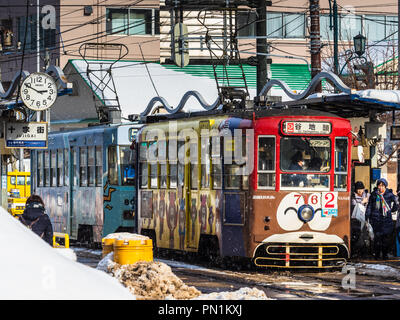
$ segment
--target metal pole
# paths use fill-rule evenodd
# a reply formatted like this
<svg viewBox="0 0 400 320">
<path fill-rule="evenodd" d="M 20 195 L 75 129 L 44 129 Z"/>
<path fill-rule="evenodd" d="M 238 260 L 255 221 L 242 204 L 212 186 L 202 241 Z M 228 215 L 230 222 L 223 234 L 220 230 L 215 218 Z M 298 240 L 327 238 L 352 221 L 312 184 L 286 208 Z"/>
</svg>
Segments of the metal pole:
<svg viewBox="0 0 400 320">
<path fill-rule="evenodd" d="M 257 11 L 257 15 L 258 19 L 256 25 L 256 33 L 257 37 L 262 36 L 256 40 L 257 56 L 257 95 L 259 94 L 265 85 L 268 81 L 267 58 L 266 53 L 267 55 L 267 41 L 266 37 L 267 31 L 267 21 L 266 12 L 267 14 L 266 5 L 266 0 L 259 0 Z"/>
<path fill-rule="evenodd" d="M 37 55 L 36 59 L 37 69 L 36 67 L 37 72 L 40 72 L 40 0 L 37 0 L 37 8 L 36 13 L 37 17 L 36 32 L 36 43 L 37 49 L 36 47 Z M 41 120 L 41 112 L 39 111 L 37 111 L 37 122 L 40 122 Z"/>
<path fill-rule="evenodd" d="M 310 11 L 311 25 L 310 29 L 311 59 L 311 77 L 314 78 L 317 74 L 321 72 L 321 54 L 320 49 L 321 51 L 320 32 L 320 13 L 319 0 L 310 0 Z M 315 92 L 322 92 L 321 82 L 316 86 Z"/>
<path fill-rule="evenodd" d="M 336 0 L 334 0 L 333 3 L 333 13 L 334 41 L 334 73 L 338 75 L 339 73 L 338 51 L 338 11 L 337 4 Z"/>
</svg>

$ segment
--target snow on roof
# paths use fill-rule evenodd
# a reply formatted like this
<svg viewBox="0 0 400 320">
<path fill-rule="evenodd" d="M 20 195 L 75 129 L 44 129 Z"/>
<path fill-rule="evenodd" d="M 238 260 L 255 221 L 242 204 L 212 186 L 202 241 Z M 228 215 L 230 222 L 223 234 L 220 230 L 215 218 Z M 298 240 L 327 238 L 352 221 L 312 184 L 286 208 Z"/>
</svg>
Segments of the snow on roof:
<svg viewBox="0 0 400 320">
<path fill-rule="evenodd" d="M 97 300 L 114 299 L 136 299 L 133 295 L 115 279 L 101 271 L 89 267 L 69 259 L 50 246 L 2 208 L 0 208 L 0 299 L 36 299 L 60 299 L 67 300 L 71 299 L 86 300 L 93 299 Z"/>
<path fill-rule="evenodd" d="M 205 76 L 196 76 L 173 70 L 157 63 L 146 63 L 130 61 L 119 61 L 114 64 L 112 68 L 112 73 L 122 112 L 122 117 L 126 117 L 131 114 L 139 114 L 144 111 L 152 98 L 159 96 L 164 98 L 171 107 L 176 107 L 179 103 L 186 92 L 191 91 L 196 91 L 200 93 L 208 104 L 212 104 L 217 100 L 218 94 L 215 80 Z M 94 71 L 94 76 L 90 76 L 94 84 L 92 88 L 100 98 L 103 89 L 106 98 L 112 98 L 116 96 L 107 88 L 101 88 L 99 80 L 105 75 L 105 71 L 99 71 L 106 69 L 110 62 L 104 61 L 90 61 L 90 69 Z M 87 62 L 83 60 L 70 60 L 70 62 L 89 86 L 91 85 L 86 72 L 87 68 Z M 183 111 L 187 112 L 204 111 L 198 101 L 192 96 L 185 105 Z M 283 96 L 283 100 L 288 99 L 281 89 L 273 88 L 271 92 L 275 95 Z M 256 95 L 256 89 L 249 88 L 250 100 Z"/>
</svg>

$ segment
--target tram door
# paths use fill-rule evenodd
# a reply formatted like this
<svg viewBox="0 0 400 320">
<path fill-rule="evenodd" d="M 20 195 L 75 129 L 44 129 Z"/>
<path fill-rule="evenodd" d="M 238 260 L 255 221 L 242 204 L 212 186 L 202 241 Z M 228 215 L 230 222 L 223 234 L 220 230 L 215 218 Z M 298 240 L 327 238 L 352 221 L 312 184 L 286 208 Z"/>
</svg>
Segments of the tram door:
<svg viewBox="0 0 400 320">
<path fill-rule="evenodd" d="M 187 195 L 186 204 L 187 202 L 186 209 L 187 222 L 186 231 L 186 245 L 188 249 L 197 249 L 198 243 L 197 239 L 199 238 L 198 234 L 199 230 L 198 221 L 199 196 L 198 183 L 198 155 L 197 144 L 186 144 L 187 149 L 186 151 L 186 155 L 189 155 L 189 162 L 185 171 L 187 172 L 185 183 Z"/>
</svg>

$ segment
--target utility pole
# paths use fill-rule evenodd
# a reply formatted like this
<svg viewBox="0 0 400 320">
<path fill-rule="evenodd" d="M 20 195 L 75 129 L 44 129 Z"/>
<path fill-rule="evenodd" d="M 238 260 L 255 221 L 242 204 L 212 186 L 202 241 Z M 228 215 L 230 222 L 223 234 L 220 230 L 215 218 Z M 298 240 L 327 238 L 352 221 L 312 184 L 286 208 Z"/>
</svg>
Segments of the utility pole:
<svg viewBox="0 0 400 320">
<path fill-rule="evenodd" d="M 311 70 L 311 77 L 314 78 L 317 74 L 321 72 L 321 55 L 320 26 L 320 13 L 319 0 L 310 0 L 310 16 L 311 20 L 310 33 Z M 316 86 L 315 92 L 322 92 L 322 87 L 321 82 Z"/>
<path fill-rule="evenodd" d="M 267 4 L 266 0 L 259 0 L 257 10 L 256 37 L 257 67 L 257 95 L 259 94 L 269 79 L 267 79 L 268 75 L 267 56 L 267 40 L 266 36 L 267 32 L 267 8 L 266 10 Z"/>
<path fill-rule="evenodd" d="M 398 84 L 398 88 L 400 91 L 400 65 L 399 61 L 400 53 L 400 30 L 399 26 L 400 20 L 400 0 L 398 0 L 398 29 L 397 36 L 398 40 L 397 47 L 397 56 L 398 72 L 398 76 L 397 80 Z"/>
<path fill-rule="evenodd" d="M 339 74 L 339 70 L 338 53 L 338 9 L 336 0 L 334 0 L 333 3 L 333 23 L 334 43 L 334 72 L 337 76 Z"/>
</svg>

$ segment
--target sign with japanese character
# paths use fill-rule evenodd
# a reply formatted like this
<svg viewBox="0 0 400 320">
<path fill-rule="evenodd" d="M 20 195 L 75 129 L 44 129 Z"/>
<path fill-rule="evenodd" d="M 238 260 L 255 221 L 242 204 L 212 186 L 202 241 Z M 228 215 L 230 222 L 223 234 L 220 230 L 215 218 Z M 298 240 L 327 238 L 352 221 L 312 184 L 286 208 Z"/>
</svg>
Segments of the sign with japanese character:
<svg viewBox="0 0 400 320">
<path fill-rule="evenodd" d="M 282 132 L 285 134 L 322 134 L 327 135 L 331 133 L 331 123 L 327 122 L 319 122 L 299 121 L 284 121 L 282 124 Z"/>
<path fill-rule="evenodd" d="M 48 131 L 47 126 L 47 122 L 5 122 L 5 132 L 6 148 L 47 148 L 47 135 Z"/>
</svg>

